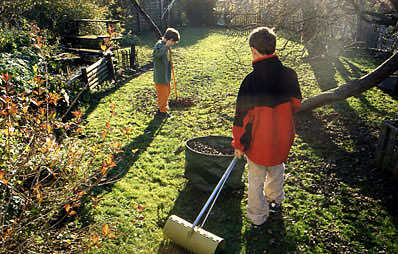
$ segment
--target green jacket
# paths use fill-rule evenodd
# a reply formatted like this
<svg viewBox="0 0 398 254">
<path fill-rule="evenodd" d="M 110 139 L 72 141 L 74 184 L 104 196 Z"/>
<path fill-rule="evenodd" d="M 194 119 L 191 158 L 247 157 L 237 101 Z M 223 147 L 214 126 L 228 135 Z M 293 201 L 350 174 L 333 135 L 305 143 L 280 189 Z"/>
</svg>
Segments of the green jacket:
<svg viewBox="0 0 398 254">
<path fill-rule="evenodd" d="M 165 84 L 170 83 L 171 79 L 171 65 L 169 57 L 169 47 L 161 40 L 159 40 L 155 45 L 153 50 L 154 66 L 154 74 L 153 79 L 155 83 L 160 84 Z"/>
</svg>

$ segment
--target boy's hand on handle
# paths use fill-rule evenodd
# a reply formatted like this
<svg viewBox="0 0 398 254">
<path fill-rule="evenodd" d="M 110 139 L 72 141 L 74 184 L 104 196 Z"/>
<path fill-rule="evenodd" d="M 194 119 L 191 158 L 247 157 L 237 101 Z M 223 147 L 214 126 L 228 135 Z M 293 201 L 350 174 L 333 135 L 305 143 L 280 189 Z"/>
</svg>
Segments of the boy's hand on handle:
<svg viewBox="0 0 398 254">
<path fill-rule="evenodd" d="M 238 159 L 241 159 L 244 154 L 245 153 L 238 149 L 235 149 L 235 154 L 234 152 L 235 156 L 237 156 Z"/>
</svg>

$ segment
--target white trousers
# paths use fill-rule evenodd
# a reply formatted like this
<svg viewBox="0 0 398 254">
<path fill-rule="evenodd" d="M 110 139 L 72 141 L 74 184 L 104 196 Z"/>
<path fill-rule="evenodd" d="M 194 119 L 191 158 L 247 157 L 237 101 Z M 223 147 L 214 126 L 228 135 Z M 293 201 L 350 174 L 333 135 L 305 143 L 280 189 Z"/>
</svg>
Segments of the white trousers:
<svg viewBox="0 0 398 254">
<path fill-rule="evenodd" d="M 267 219 L 269 212 L 269 201 L 274 201 L 279 204 L 283 201 L 285 194 L 283 189 L 284 181 L 284 163 L 273 166 L 263 166 L 255 163 L 247 158 L 248 166 L 248 204 L 246 209 L 248 217 L 254 224 L 259 225 L 263 224 Z"/>
</svg>

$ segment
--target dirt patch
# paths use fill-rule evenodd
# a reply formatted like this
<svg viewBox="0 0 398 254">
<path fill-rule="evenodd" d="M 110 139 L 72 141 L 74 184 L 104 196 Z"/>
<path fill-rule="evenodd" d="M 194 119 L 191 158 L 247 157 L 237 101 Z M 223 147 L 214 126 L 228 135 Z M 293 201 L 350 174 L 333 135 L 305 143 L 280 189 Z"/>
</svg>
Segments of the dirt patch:
<svg viewBox="0 0 398 254">
<path fill-rule="evenodd" d="M 192 140 L 187 143 L 187 144 L 191 149 L 197 152 L 213 155 L 234 155 L 234 149 L 232 146 L 228 147 L 222 146 L 218 146 L 202 141 Z"/>
<path fill-rule="evenodd" d="M 147 88 L 143 88 L 134 93 L 130 102 L 133 106 L 135 111 L 144 113 L 147 115 L 151 115 L 155 113 L 156 109 L 155 110 L 155 105 L 157 105 L 156 98 L 157 97 L 155 89 Z"/>
<path fill-rule="evenodd" d="M 174 99 L 169 100 L 169 106 L 172 107 L 189 107 L 194 106 L 198 103 L 199 99 L 198 98 L 188 97 L 180 97 L 182 98 Z"/>
</svg>

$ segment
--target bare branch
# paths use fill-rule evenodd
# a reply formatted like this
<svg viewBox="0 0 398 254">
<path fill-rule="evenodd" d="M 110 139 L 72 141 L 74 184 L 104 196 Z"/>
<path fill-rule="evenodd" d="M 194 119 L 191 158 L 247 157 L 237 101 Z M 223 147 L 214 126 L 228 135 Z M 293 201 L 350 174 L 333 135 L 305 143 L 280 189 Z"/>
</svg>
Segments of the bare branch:
<svg viewBox="0 0 398 254">
<path fill-rule="evenodd" d="M 368 23 L 382 25 L 390 26 L 394 26 L 396 25 L 398 21 L 398 17 L 396 15 L 386 14 L 376 12 L 368 11 L 362 11 L 359 5 L 353 0 L 346 0 L 352 7 L 354 9 L 350 10 L 358 14 L 362 20 Z M 396 9 L 398 10 L 397 8 L 398 4 L 398 0 L 390 0 L 393 4 Z"/>
<path fill-rule="evenodd" d="M 135 8 L 139 11 L 151 26 L 153 31 L 154 31 L 158 39 L 160 39 L 162 36 L 162 34 L 157 26 L 146 11 L 138 4 L 137 0 L 131 0 L 131 2 Z"/>
<path fill-rule="evenodd" d="M 305 100 L 299 112 L 307 111 L 348 98 L 359 94 L 375 86 L 398 70 L 398 53 L 396 53 L 374 70 L 368 74 L 347 84 L 341 86 L 337 88 L 329 90 Z"/>
</svg>

